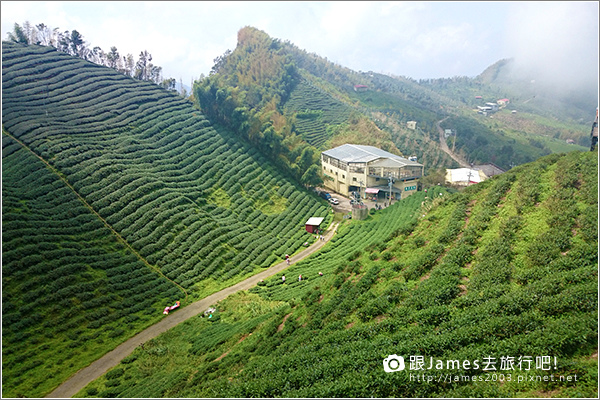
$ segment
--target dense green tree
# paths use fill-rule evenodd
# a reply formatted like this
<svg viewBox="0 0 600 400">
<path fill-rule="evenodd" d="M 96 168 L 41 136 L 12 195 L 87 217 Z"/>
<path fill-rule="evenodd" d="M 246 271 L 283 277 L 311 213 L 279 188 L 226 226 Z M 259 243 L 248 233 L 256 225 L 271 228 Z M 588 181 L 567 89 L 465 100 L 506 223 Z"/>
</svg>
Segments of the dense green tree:
<svg viewBox="0 0 600 400">
<path fill-rule="evenodd" d="M 22 28 L 19 24 L 15 23 L 14 25 L 13 32 L 8 32 L 8 39 L 11 41 L 19 43 L 27 44 L 28 40 L 27 36 Z"/>
<path fill-rule="evenodd" d="M 120 58 L 120 54 L 115 46 L 111 46 L 109 53 L 107 53 L 106 57 L 108 65 L 107 66 L 111 68 L 116 69 Z"/>
<path fill-rule="evenodd" d="M 314 187 L 319 186 L 323 184 L 323 180 L 320 174 L 320 168 L 314 164 L 310 166 L 302 176 L 301 181 L 302 184 L 308 187 Z"/>
<path fill-rule="evenodd" d="M 70 43 L 71 53 L 69 54 L 80 56 L 78 57 L 85 58 L 81 56 L 83 56 L 85 47 L 84 45 L 84 41 L 82 35 L 76 30 L 72 30 L 70 36 Z"/>
<path fill-rule="evenodd" d="M 299 164 L 298 154 L 293 154 L 297 149 L 289 145 L 288 137 L 293 136 L 293 120 L 282 113 L 283 104 L 299 79 L 299 75 L 292 59 L 284 53 L 279 42 L 270 38 L 267 34 L 254 28 L 247 27 L 238 31 L 238 45 L 234 51 L 227 50 L 222 56 L 215 58 L 215 64 L 209 76 L 194 83 L 194 97 L 204 111 L 215 120 L 249 140 L 264 152 L 271 159 L 286 169 L 299 180 L 312 163 L 310 151 Z"/>
<path fill-rule="evenodd" d="M 313 165 L 315 156 L 315 150 L 312 146 L 308 146 L 303 149 L 299 158 L 298 163 L 299 166 L 302 171 L 307 171 L 310 166 Z"/>
<path fill-rule="evenodd" d="M 152 56 L 147 50 L 143 50 L 145 51 L 140 52 L 138 61 L 137 61 L 135 66 L 134 77 L 141 80 L 149 80 L 150 73 L 151 67 Z"/>
</svg>

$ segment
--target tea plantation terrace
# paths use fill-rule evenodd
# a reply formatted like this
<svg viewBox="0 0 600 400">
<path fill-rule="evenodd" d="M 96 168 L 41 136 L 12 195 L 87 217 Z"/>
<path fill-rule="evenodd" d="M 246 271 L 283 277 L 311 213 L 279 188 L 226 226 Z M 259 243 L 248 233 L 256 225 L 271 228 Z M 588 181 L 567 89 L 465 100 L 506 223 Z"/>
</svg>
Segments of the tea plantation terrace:
<svg viewBox="0 0 600 400">
<path fill-rule="evenodd" d="M 57 51 L 51 47 L 2 42 L 2 122 L 3 126 L 2 193 L 2 295 L 4 308 L 2 322 L 2 394 L 6 397 L 43 397 L 71 375 L 129 338 L 164 317 L 163 310 L 179 301 L 183 310 L 191 302 L 227 288 L 300 251 L 305 243 L 315 240 L 303 227 L 308 217 L 324 217 L 323 226 L 329 226 L 332 219 L 329 206 L 288 178 L 256 149 L 233 133 L 213 123 L 189 101 L 150 82 L 139 81 L 108 68 Z"/>
</svg>

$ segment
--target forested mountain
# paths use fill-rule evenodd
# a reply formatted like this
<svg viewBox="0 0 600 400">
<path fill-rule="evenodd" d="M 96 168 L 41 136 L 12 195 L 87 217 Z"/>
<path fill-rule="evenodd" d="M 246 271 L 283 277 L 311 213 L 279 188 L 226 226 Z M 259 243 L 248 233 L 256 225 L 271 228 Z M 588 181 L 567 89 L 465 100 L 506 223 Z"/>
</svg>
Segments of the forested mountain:
<svg viewBox="0 0 600 400">
<path fill-rule="evenodd" d="M 119 72 L 43 46 L 2 42 L 2 121 L 3 127 L 2 196 L 3 396 L 42 396 L 77 370 L 135 333 L 162 318 L 162 309 L 178 300 L 184 305 L 239 281 L 295 252 L 314 238 L 304 230 L 304 221 L 316 215 L 332 220 L 324 201 L 306 191 L 245 141 L 212 123 L 187 100 L 150 82 L 136 80 Z"/>
<path fill-rule="evenodd" d="M 589 145 L 589 130 L 596 102 L 590 105 L 574 104 L 564 101 L 561 108 L 546 108 L 554 100 L 551 94 L 540 93 L 534 103 L 521 77 L 511 80 L 507 73 L 493 73 L 489 71 L 507 71 L 504 61 L 475 78 L 459 77 L 444 79 L 415 81 L 409 78 L 388 76 L 372 72 L 357 72 L 330 62 L 315 54 L 310 54 L 287 41 L 270 38 L 266 33 L 246 26 L 238 34 L 238 46 L 217 59 L 210 76 L 196 83 L 195 94 L 201 108 L 210 115 L 222 121 L 244 137 L 249 137 L 273 153 L 271 158 L 278 159 L 301 178 L 309 164 L 299 162 L 299 152 L 291 149 L 310 149 L 311 153 L 348 142 L 373 145 L 404 156 L 416 155 L 426 170 L 457 166 L 456 162 L 440 150 L 438 122 L 445 120 L 444 128 L 457 132 L 456 136 L 447 139 L 449 147 L 471 163 L 493 162 L 506 169 L 554 152 L 582 150 Z M 509 97 L 510 104 L 492 116 L 477 115 L 477 106 Z M 411 130 L 406 124 L 415 120 L 416 128 Z M 582 146 L 566 145 L 567 138 Z M 572 115 L 579 115 L 574 121 Z"/>
<path fill-rule="evenodd" d="M 287 278 L 302 275 L 302 281 L 275 276 L 249 291 L 232 296 L 217 305 L 217 320 L 195 317 L 135 351 L 118 366 L 77 394 L 88 397 L 284 397 L 288 398 L 375 397 L 427 398 L 530 397 L 597 397 L 598 283 L 597 256 L 598 161 L 596 152 L 575 152 L 547 156 L 452 195 L 439 188 L 416 194 L 374 214 L 370 220 L 345 222 L 331 242 L 319 253 L 286 269 Z M 386 372 L 383 365 L 390 354 L 404 357 L 404 368 L 389 364 L 397 372 Z"/>
</svg>

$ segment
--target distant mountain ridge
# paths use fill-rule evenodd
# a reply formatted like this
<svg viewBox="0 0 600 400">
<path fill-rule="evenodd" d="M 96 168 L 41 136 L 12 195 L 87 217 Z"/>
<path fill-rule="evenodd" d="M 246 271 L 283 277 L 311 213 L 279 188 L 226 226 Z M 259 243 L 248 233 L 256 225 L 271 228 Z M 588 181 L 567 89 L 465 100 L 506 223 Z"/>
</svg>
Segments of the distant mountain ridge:
<svg viewBox="0 0 600 400">
<path fill-rule="evenodd" d="M 548 81 L 534 72 L 520 69 L 517 62 L 513 59 L 505 59 L 497 62 L 490 66 L 474 79 L 482 83 L 505 90 L 511 98 L 519 98 L 521 102 L 520 106 L 521 110 L 529 110 L 534 113 L 560 116 L 577 121 L 590 121 L 590 113 L 598 103 L 598 92 L 597 81 L 590 81 L 586 87 L 574 87 L 570 90 L 566 90 L 557 82 Z"/>
</svg>

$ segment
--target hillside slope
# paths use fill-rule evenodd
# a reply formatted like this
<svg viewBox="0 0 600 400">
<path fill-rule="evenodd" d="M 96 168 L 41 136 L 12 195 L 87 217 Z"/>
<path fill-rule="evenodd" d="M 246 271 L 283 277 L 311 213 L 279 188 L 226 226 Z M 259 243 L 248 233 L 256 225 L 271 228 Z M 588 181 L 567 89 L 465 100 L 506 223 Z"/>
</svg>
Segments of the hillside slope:
<svg viewBox="0 0 600 400">
<path fill-rule="evenodd" d="M 185 293 L 174 284 L 150 268 L 120 242 L 92 211 L 86 208 L 69 187 L 47 168 L 44 163 L 5 135 L 3 139 L 2 182 L 2 312 L 3 397 L 42 396 L 75 371 L 114 347 L 130 331 L 138 330 L 159 320 L 161 306 L 185 298 Z"/>
<path fill-rule="evenodd" d="M 419 81 L 403 77 L 393 77 L 371 72 L 357 72 L 331 62 L 320 56 L 300 49 L 288 41 L 271 38 L 267 33 L 251 27 L 244 27 L 238 33 L 238 43 L 235 49 L 218 58 L 211 75 L 195 83 L 195 98 L 205 112 L 263 148 L 270 157 L 295 172 L 299 181 L 307 169 L 306 159 L 299 156 L 306 147 L 313 153 L 348 142 L 372 145 L 406 157 L 416 155 L 427 171 L 459 166 L 452 158 L 441 150 L 436 123 L 450 116 L 444 128 L 458 131 L 457 140 L 449 138 L 449 147 L 464 159 L 477 164 L 493 162 L 505 169 L 531 161 L 550 153 L 583 150 L 589 145 L 589 121 L 581 118 L 573 121 L 572 114 L 582 115 L 582 110 L 588 105 L 590 122 L 596 102 L 590 104 L 588 96 L 573 94 L 570 102 L 563 102 L 561 107 L 546 107 L 555 100 L 550 93 L 539 93 L 533 105 L 529 88 L 521 79 L 491 79 L 487 71 L 477 78 L 460 77 Z M 478 115 L 476 106 L 510 97 L 510 106 L 491 116 Z M 416 122 L 416 129 L 408 128 L 408 121 Z M 567 139 L 575 141 L 578 145 L 566 144 Z M 519 114 L 510 113 L 516 108 Z"/>
<path fill-rule="evenodd" d="M 532 93 L 530 79 L 518 73 L 510 73 L 510 63 L 498 62 L 475 78 L 457 77 L 415 81 L 408 77 L 388 76 L 373 72 L 356 72 L 298 48 L 286 41 L 284 47 L 300 70 L 317 82 L 319 89 L 326 92 L 339 101 L 347 104 L 376 123 L 378 127 L 391 135 L 390 139 L 402 154 L 414 154 L 425 164 L 426 170 L 454 166 L 454 161 L 440 150 L 436 126 L 437 122 L 449 116 L 464 118 L 475 129 L 470 137 L 457 136 L 461 139 L 456 145 L 449 143 L 462 157 L 476 163 L 494 162 L 507 169 L 513 166 L 532 161 L 543 155 L 558 152 L 585 150 L 589 144 L 589 128 L 598 99 L 592 84 L 587 90 L 573 91 L 566 96 L 565 91 L 545 90 L 541 87 Z M 491 116 L 478 115 L 476 107 L 508 97 L 510 101 L 509 106 Z M 407 121 L 414 121 L 418 124 L 415 130 L 407 128 Z M 449 125 L 445 127 L 461 133 L 462 126 Z M 566 144 L 567 139 L 574 140 L 578 145 Z M 370 135 L 364 134 L 355 138 L 364 140 Z M 356 91 L 354 85 L 361 85 L 363 89 Z M 308 103 L 314 95 L 314 90 L 307 98 Z M 504 147 L 504 157 L 497 156 Z M 510 110 L 518 110 L 518 114 L 512 114 Z"/>
<path fill-rule="evenodd" d="M 191 103 L 153 84 L 134 80 L 112 70 L 57 52 L 53 48 L 4 42 L 2 46 L 3 201 L 3 296 L 8 318 L 3 318 L 3 352 L 16 351 L 3 359 L 3 376 L 16 379 L 3 381 L 3 394 L 33 396 L 41 394 L 110 346 L 100 345 L 95 355 L 86 334 L 101 344 L 108 334 L 112 346 L 162 316 L 162 308 L 180 299 L 184 305 L 237 282 L 299 250 L 305 242 L 315 239 L 304 230 L 304 222 L 311 216 L 327 217 L 324 226 L 331 220 L 328 206 L 277 170 L 255 148 L 225 130 L 213 126 Z M 34 351 L 37 359 L 20 364 Z M 64 342 L 54 353 L 53 340 Z M 82 350 L 87 357 L 73 361 Z M 56 335 L 46 328 L 56 326 Z"/>
<path fill-rule="evenodd" d="M 214 319 L 200 318 L 190 321 L 136 350 L 126 361 L 80 392 L 80 396 L 151 397 L 506 397 L 597 397 L 598 273 L 597 267 L 598 163 L 596 152 L 549 155 L 450 196 L 440 189 L 418 193 L 362 221 L 347 221 L 322 252 L 289 268 L 285 285 L 276 276 L 246 293 L 241 293 L 220 303 Z M 393 354 L 404 357 L 405 369 L 386 374 L 383 360 Z"/>
</svg>

